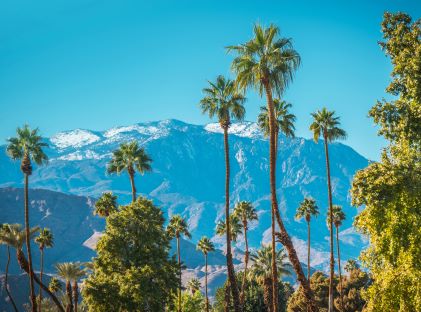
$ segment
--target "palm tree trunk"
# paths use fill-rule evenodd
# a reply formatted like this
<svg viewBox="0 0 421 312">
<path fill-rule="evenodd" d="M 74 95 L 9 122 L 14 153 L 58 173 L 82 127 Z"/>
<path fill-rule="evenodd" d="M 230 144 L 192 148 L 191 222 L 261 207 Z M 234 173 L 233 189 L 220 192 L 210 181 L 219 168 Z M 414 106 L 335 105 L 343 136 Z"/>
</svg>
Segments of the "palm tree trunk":
<svg viewBox="0 0 421 312">
<path fill-rule="evenodd" d="M 57 297 L 49 290 L 49 288 L 42 283 L 41 282 L 35 274 L 33 274 L 34 278 L 34 280 L 51 298 L 56 305 L 58 309 L 60 312 L 64 312 L 65 311 Z M 29 266 L 28 262 L 23 253 L 21 249 L 17 249 L 16 254 L 18 263 L 22 270 L 26 272 L 29 276 Z"/>
<path fill-rule="evenodd" d="M 44 257 L 44 249 L 42 248 L 40 249 L 41 253 L 41 259 L 40 276 L 40 281 L 42 284 L 43 279 L 43 275 Z M 40 286 L 39 291 L 39 312 L 41 312 L 42 308 L 42 289 Z"/>
<path fill-rule="evenodd" d="M 264 302 L 267 308 L 267 311 L 269 312 L 273 312 L 273 301 L 272 297 L 273 283 L 271 278 L 265 278 L 263 287 L 264 289 Z"/>
<path fill-rule="evenodd" d="M 78 308 L 78 285 L 76 279 L 73 284 L 73 295 L 74 307 L 74 311 L 77 312 Z"/>
<path fill-rule="evenodd" d="M 224 310 L 225 312 L 229 312 L 230 311 L 231 295 L 230 291 L 231 292 L 230 288 L 229 279 L 227 279 L 225 290 L 225 295 Z"/>
<path fill-rule="evenodd" d="M 4 287 L 8 296 L 13 307 L 15 312 L 18 312 L 18 310 L 14 300 L 9 289 L 8 280 L 8 272 L 10 261 L 10 248 L 8 244 L 7 246 L 7 255 L 8 255 L 5 272 L 5 278 Z"/>
<path fill-rule="evenodd" d="M 205 301 L 206 312 L 209 312 L 209 308 L 208 291 L 208 285 L 207 274 L 208 270 L 207 269 L 208 265 L 207 260 L 207 254 L 205 254 L 205 298 L 206 296 Z"/>
<path fill-rule="evenodd" d="M 181 289 L 182 281 L 181 268 L 181 264 L 180 247 L 180 238 L 178 234 L 177 237 L 177 251 L 178 257 L 179 275 L 179 281 L 178 298 L 178 312 L 181 312 Z"/>
<path fill-rule="evenodd" d="M 68 298 L 68 302 L 69 301 L 66 308 L 66 312 L 73 312 L 73 302 L 72 291 L 70 283 L 70 281 L 66 281 L 66 294 Z"/>
<path fill-rule="evenodd" d="M 336 235 L 337 245 L 338 263 L 339 280 L 340 292 L 340 296 L 342 312 L 344 310 L 343 293 L 342 277 L 341 270 L 340 256 L 339 233 L 339 229 L 340 228 L 336 227 Z"/>
<path fill-rule="evenodd" d="M 312 291 L 311 291 L 309 283 L 305 276 L 295 249 L 282 221 L 278 207 L 276 191 L 276 161 L 275 138 L 276 140 L 275 131 L 276 127 L 275 123 L 274 108 L 271 90 L 267 81 L 264 84 L 267 100 L 269 114 L 270 132 L 270 185 L 272 201 L 272 209 L 274 210 L 277 223 L 279 227 L 279 232 L 278 239 L 285 247 L 288 253 L 289 259 L 297 276 L 297 278 L 303 288 L 303 292 L 306 298 L 310 303 L 312 312 L 317 312 L 318 309 L 315 303 Z"/>
<path fill-rule="evenodd" d="M 332 196 L 331 185 L 330 172 L 330 168 L 328 148 L 327 135 L 324 131 L 324 144 L 326 160 L 327 179 L 328 183 L 328 190 L 329 212 L 329 216 L 330 222 L 329 226 L 330 234 L 330 263 L 329 286 L 329 299 L 328 312 L 333 312 L 334 308 L 333 292 L 334 290 L 333 284 L 334 274 L 334 258 L 333 225 L 333 219 Z"/>
<path fill-rule="evenodd" d="M 24 200 L 25 220 L 26 246 L 28 258 L 29 274 L 30 297 L 32 307 L 31 308 L 32 311 L 35 312 L 37 311 L 37 307 L 34 286 L 34 277 L 32 261 L 31 248 L 30 240 L 29 217 L 29 210 L 28 187 L 28 174 L 24 173 L 25 178 L 24 195 Z M 28 159 L 23 161 L 29 161 Z"/>
<path fill-rule="evenodd" d="M 243 220 L 244 233 L 245 247 L 245 254 L 244 258 L 245 266 L 243 276 L 242 287 L 241 289 L 240 302 L 243 308 L 244 308 L 245 292 L 247 276 L 248 263 L 249 259 L 249 250 L 247 234 L 247 221 L 245 220 Z"/>
<path fill-rule="evenodd" d="M 271 221 L 272 239 L 271 246 L 272 244 L 271 253 L 272 257 L 271 261 L 272 269 L 272 302 L 273 310 L 274 312 L 278 312 L 278 275 L 276 263 L 276 249 L 275 228 L 275 213 L 272 205 L 271 216 Z"/>
<path fill-rule="evenodd" d="M 134 179 L 134 170 L 135 169 L 131 168 L 131 171 L 129 167 L 129 176 L 131 185 L 132 193 L 132 202 L 135 202 L 136 200 L 136 189 Z"/>
<path fill-rule="evenodd" d="M 230 221 L 229 214 L 230 216 L 229 208 L 230 200 L 229 196 L 230 180 L 230 167 L 229 154 L 228 131 L 228 126 L 223 126 L 224 134 L 225 160 L 226 165 L 225 202 L 226 230 L 227 251 L 226 252 L 228 276 L 233 299 L 234 311 L 236 312 L 240 312 L 241 308 L 238 289 L 235 277 L 235 273 L 233 263 L 231 247 L 231 242 Z"/>
<path fill-rule="evenodd" d="M 307 279 L 310 286 L 311 288 L 310 274 L 311 276 L 310 267 L 310 245 L 311 247 L 310 238 L 310 220 L 307 221 L 308 233 L 308 246 L 307 265 L 308 270 L 307 275 Z M 309 312 L 310 310 L 310 306 L 311 305 L 307 304 L 307 311 Z"/>
</svg>

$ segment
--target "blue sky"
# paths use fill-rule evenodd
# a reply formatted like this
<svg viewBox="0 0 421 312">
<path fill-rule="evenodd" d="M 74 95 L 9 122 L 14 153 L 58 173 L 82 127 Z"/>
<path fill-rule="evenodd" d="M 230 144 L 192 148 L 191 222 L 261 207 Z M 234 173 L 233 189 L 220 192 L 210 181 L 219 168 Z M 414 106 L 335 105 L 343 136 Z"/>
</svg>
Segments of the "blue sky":
<svg viewBox="0 0 421 312">
<path fill-rule="evenodd" d="M 39 1 L 5 0 L 0 3 L 0 141 L 13 135 L 16 127 L 25 123 L 39 127 L 43 135 L 47 136 L 63 130 L 78 128 L 101 130 L 114 126 L 161 119 L 174 118 L 197 124 L 207 123 L 208 119 L 200 113 L 197 104 L 208 79 L 213 79 L 220 74 L 232 76 L 229 68 L 232 57 L 226 54 L 224 46 L 241 43 L 249 39 L 255 22 L 264 24 L 275 23 L 280 27 L 283 36 L 293 38 L 295 49 L 302 55 L 302 65 L 284 98 L 293 104 L 293 111 L 297 116 L 297 135 L 309 137 L 310 113 L 323 106 L 336 111 L 349 135 L 345 142 L 370 159 L 377 159 L 384 141 L 376 136 L 376 129 L 366 113 L 376 100 L 386 96 L 384 90 L 388 83 L 391 65 L 376 43 L 381 39 L 380 27 L 383 11 L 406 11 L 416 18 L 421 16 L 421 4 L 418 0 L 324 1 L 182 1 L 135 1 L 47 0 Z M 255 120 L 260 106 L 265 102 L 255 94 L 248 93 L 246 120 Z"/>
</svg>

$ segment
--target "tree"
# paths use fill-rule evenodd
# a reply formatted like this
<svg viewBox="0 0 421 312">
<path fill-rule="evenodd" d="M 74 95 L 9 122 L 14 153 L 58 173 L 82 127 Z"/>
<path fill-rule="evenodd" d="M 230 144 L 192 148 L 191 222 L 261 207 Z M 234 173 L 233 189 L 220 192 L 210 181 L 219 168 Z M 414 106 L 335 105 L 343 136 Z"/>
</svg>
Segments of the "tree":
<svg viewBox="0 0 421 312">
<path fill-rule="evenodd" d="M 94 215 L 98 215 L 101 217 L 107 217 L 112 213 L 117 211 L 117 196 L 113 195 L 112 192 L 104 192 L 101 196 L 95 203 L 95 208 Z"/>
<path fill-rule="evenodd" d="M 264 292 L 264 300 L 267 310 L 271 312 L 274 312 L 273 308 L 272 299 L 273 294 L 272 291 L 273 279 L 272 270 L 272 246 L 264 246 L 255 253 L 251 255 L 251 259 L 253 263 L 251 271 L 251 276 L 256 279 L 257 282 L 262 285 Z M 290 276 L 292 268 L 290 264 L 287 261 L 287 256 L 282 248 L 276 254 L 276 264 L 278 271 L 278 278 L 281 278 L 283 276 Z"/>
<path fill-rule="evenodd" d="M 38 165 L 41 165 L 49 161 L 47 156 L 42 149 L 49 146 L 44 142 L 42 142 L 42 138 L 39 134 L 39 130 L 35 129 L 31 130 L 28 125 L 24 125 L 25 127 L 16 129 L 17 136 L 12 138 L 8 139 L 7 154 L 14 160 L 21 160 L 20 168 L 24 176 L 24 204 L 25 220 L 26 242 L 26 246 L 28 258 L 29 272 L 29 282 L 30 290 L 31 308 L 33 312 L 37 312 L 34 284 L 33 269 L 31 247 L 29 238 L 30 234 L 29 217 L 29 204 L 28 191 L 29 177 L 32 173 L 32 162 Z"/>
<path fill-rule="evenodd" d="M 294 73 L 300 63 L 300 58 L 297 52 L 293 49 L 291 39 L 279 38 L 279 30 L 276 26 L 270 25 L 267 29 L 259 25 L 255 25 L 254 30 L 254 37 L 246 43 L 240 45 L 227 47 L 228 51 L 236 52 L 237 56 L 232 63 L 232 69 L 237 74 L 236 83 L 237 87 L 244 92 L 250 87 L 256 89 L 262 97 L 265 92 L 267 100 L 267 108 L 269 115 L 270 143 L 270 185 L 272 202 L 272 206 L 280 232 L 278 236 L 280 241 L 285 246 L 291 262 L 297 275 L 298 280 L 305 290 L 307 299 L 312 303 L 313 311 L 318 311 L 313 303 L 311 290 L 303 271 L 295 249 L 289 235 L 286 230 L 278 208 L 276 189 L 276 131 L 277 129 L 273 97 L 274 92 L 279 98 L 293 78 Z M 273 299 L 274 309 L 277 310 L 276 290 L 275 295 Z M 274 273 L 273 280 L 277 280 L 276 275 L 277 272 L 273 269 Z"/>
<path fill-rule="evenodd" d="M 207 272 L 208 272 L 207 268 L 208 266 L 207 257 L 209 252 L 211 252 L 215 250 L 214 244 L 205 236 L 200 239 L 198 243 L 197 248 L 199 250 L 204 254 L 205 258 L 205 308 L 206 312 L 209 312 L 209 308 L 208 289 Z"/>
<path fill-rule="evenodd" d="M 351 271 L 349 276 L 343 278 L 342 295 L 339 297 L 335 298 L 335 306 L 338 311 L 348 312 L 352 312 L 365 311 L 364 309 L 366 305 L 366 300 L 364 300 L 363 295 L 368 287 L 372 282 L 372 281 L 368 273 L 361 270 L 358 268 Z"/>
<path fill-rule="evenodd" d="M 66 308 L 66 312 L 70 312 L 74 311 L 77 312 L 78 308 L 78 287 L 77 283 L 79 279 L 85 275 L 85 271 L 81 267 L 81 263 L 67 262 L 65 263 L 60 263 L 56 265 L 57 275 L 62 278 L 66 281 L 66 292 L 68 303 Z M 72 283 L 73 281 L 73 287 Z"/>
<path fill-rule="evenodd" d="M 180 243 L 180 236 L 183 235 L 188 238 L 192 238 L 188 228 L 187 222 L 179 215 L 173 215 L 167 227 L 167 232 L 171 238 L 176 238 L 177 242 L 177 252 L 179 271 L 179 278 L 178 301 L 178 311 L 181 312 L 181 294 L 182 282 L 181 275 L 182 277 L 181 270 L 181 266 Z"/>
<path fill-rule="evenodd" d="M 201 284 L 199 280 L 195 278 L 194 278 L 190 280 L 189 281 L 187 284 L 187 289 L 193 294 L 201 289 Z"/>
<path fill-rule="evenodd" d="M 149 200 L 139 196 L 136 201 L 128 205 L 120 207 L 117 212 L 111 214 L 106 219 L 106 227 L 103 235 L 97 243 L 97 257 L 93 259 L 93 272 L 85 279 L 82 291 L 84 300 L 90 312 L 125 311 L 162 311 L 171 304 L 179 286 L 178 274 L 179 268 L 175 259 L 169 257 L 170 245 L 170 239 L 165 230 L 163 212 Z"/>
<path fill-rule="evenodd" d="M 336 116 L 334 111 L 329 111 L 325 108 L 323 108 L 311 114 L 313 118 L 313 121 L 309 128 L 313 133 L 314 142 L 318 143 L 320 135 L 324 140 L 324 144 L 326 164 L 328 195 L 329 212 L 328 213 L 330 220 L 329 224 L 330 236 L 330 269 L 329 300 L 329 312 L 333 311 L 333 297 L 334 285 L 333 287 L 334 272 L 333 229 L 332 223 L 333 217 L 332 190 L 331 186 L 330 163 L 328 147 L 328 144 L 336 140 L 346 138 L 346 132 L 340 128 L 340 118 Z"/>
<path fill-rule="evenodd" d="M 245 101 L 244 97 L 236 91 L 234 82 L 221 76 L 217 77 L 215 84 L 209 81 L 209 87 L 202 90 L 205 96 L 200 102 L 200 106 L 203 114 L 207 114 L 211 118 L 217 117 L 221 128 L 224 134 L 225 165 L 226 169 L 225 182 L 225 206 L 226 236 L 226 240 L 227 250 L 226 255 L 228 272 L 228 276 L 230 283 L 236 312 L 241 311 L 238 288 L 235 278 L 235 274 L 232 256 L 230 232 L 230 169 L 229 153 L 228 130 L 233 119 L 242 121 L 245 114 L 245 109 L 243 105 Z"/>
<path fill-rule="evenodd" d="M 4 288 L 14 309 L 15 312 L 18 312 L 18 310 L 15 302 L 10 291 L 8 283 L 8 272 L 10 261 L 10 245 L 5 241 L 8 241 L 4 238 L 8 237 L 11 231 L 11 225 L 9 224 L 2 224 L 0 228 L 0 244 L 5 244 L 7 249 L 7 259 L 5 271 L 4 286 Z"/>
<path fill-rule="evenodd" d="M 315 200 L 311 198 L 305 198 L 298 208 L 295 217 L 298 220 L 305 218 L 307 225 L 308 238 L 307 239 L 308 246 L 307 251 L 307 267 L 308 271 L 307 274 L 307 278 L 310 284 L 311 267 L 310 264 L 310 225 L 311 217 L 318 217 L 316 216 L 320 214 L 319 213 L 318 207 Z"/>
<path fill-rule="evenodd" d="M 421 250 L 420 246 L 421 236 L 421 83 L 420 75 L 421 69 L 421 19 L 413 21 L 409 15 L 400 12 L 395 14 L 385 13 L 382 25 L 383 41 L 379 44 L 394 66 L 391 74 L 392 80 L 386 90 L 390 95 L 389 100 L 378 101 L 368 113 L 379 128 L 379 134 L 388 141 L 388 146 L 383 150 L 380 161 L 370 163 L 365 169 L 358 171 L 354 178 L 351 192 L 353 205 L 365 207 L 355 218 L 354 224 L 357 230 L 369 238 L 369 246 L 360 256 L 363 266 L 369 269 L 372 274 L 373 282 L 363 294 L 367 302 L 365 311 L 418 311 L 421 304 Z"/>
<path fill-rule="evenodd" d="M 359 266 L 357 262 L 353 259 L 349 259 L 346 264 L 344 268 L 346 272 L 350 272 L 349 273 L 353 271 L 354 270 L 359 269 Z"/>
<path fill-rule="evenodd" d="M 29 264 L 22 250 L 24 243 L 25 245 L 27 235 L 26 234 L 26 229 L 22 231 L 22 226 L 19 224 L 10 224 L 8 227 L 8 231 L 1 233 L 0 237 L 0 241 L 5 244 L 16 249 L 16 257 L 19 265 L 21 269 L 29 275 Z M 60 312 L 65 312 L 60 302 L 54 294 L 40 281 L 33 271 L 32 274 L 34 277 L 34 281 L 48 294 L 55 304 L 57 308 Z M 32 227 L 29 232 L 29 240 L 32 240 L 35 236 L 35 234 L 39 231 L 39 227 Z"/>
<path fill-rule="evenodd" d="M 62 286 L 60 281 L 55 277 L 52 277 L 50 280 L 49 285 L 48 287 L 51 292 L 55 293 L 61 290 L 62 290 Z"/>
<path fill-rule="evenodd" d="M 107 167 L 107 172 L 111 174 L 114 173 L 120 174 L 123 171 L 127 171 L 130 179 L 132 191 L 132 202 L 136 202 L 136 188 L 134 179 L 136 170 L 142 175 L 146 172 L 150 172 L 152 159 L 148 156 L 143 148 L 139 147 L 137 141 L 133 141 L 129 143 L 122 143 L 118 149 L 113 152 L 112 158 Z"/>
<path fill-rule="evenodd" d="M 183 312 L 203 312 L 204 310 L 204 306 L 205 300 L 203 295 L 198 291 L 197 291 L 193 293 L 185 292 L 182 293 L 182 301 Z"/>
<path fill-rule="evenodd" d="M 242 223 L 244 239 L 245 243 L 245 250 L 244 261 L 245 265 L 244 270 L 241 290 L 240 301 L 243 306 L 244 303 L 245 292 L 247 277 L 247 273 L 249 257 L 249 250 L 247 234 L 249 221 L 250 222 L 258 220 L 258 216 L 255 209 L 252 204 L 252 203 L 244 201 L 240 201 L 242 202 L 237 203 L 234 209 L 233 215 L 238 217 Z"/>
<path fill-rule="evenodd" d="M 41 257 L 40 280 L 42 284 L 43 279 L 44 257 L 44 249 L 53 247 L 53 235 L 51 231 L 47 228 L 44 228 L 40 230 L 39 234 L 35 239 L 35 241 L 39 246 Z M 39 293 L 39 312 L 41 312 L 42 308 L 42 289 L 40 286 Z"/>
</svg>

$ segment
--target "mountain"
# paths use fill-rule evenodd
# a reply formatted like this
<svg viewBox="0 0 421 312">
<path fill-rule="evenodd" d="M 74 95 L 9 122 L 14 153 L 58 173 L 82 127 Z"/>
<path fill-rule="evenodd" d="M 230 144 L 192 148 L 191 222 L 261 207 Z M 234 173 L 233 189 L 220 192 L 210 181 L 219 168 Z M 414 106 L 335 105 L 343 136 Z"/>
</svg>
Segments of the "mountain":
<svg viewBox="0 0 421 312">
<path fill-rule="evenodd" d="M 212 237 L 219 248 L 224 249 L 223 239 L 214 235 L 215 223 L 223 217 L 225 168 L 223 149 L 223 137 L 218 124 L 194 125 L 175 120 L 166 120 L 113 128 L 105 131 L 94 131 L 79 129 L 59 133 L 44 140 L 50 145 L 46 152 L 50 159 L 48 166 L 36 167 L 30 179 L 30 188 L 44 189 L 81 196 L 84 202 L 77 206 L 88 214 L 71 213 L 74 206 L 68 207 L 58 203 L 54 215 L 58 223 L 75 224 L 63 230 L 58 226 L 56 235 L 76 235 L 79 244 L 104 227 L 102 221 L 92 217 L 92 199 L 88 205 L 88 198 L 95 198 L 105 191 L 110 190 L 119 195 L 119 203 L 127 203 L 130 199 L 130 183 L 127 175 L 111 176 L 106 174 L 106 164 L 110 160 L 112 151 L 123 142 L 135 140 L 144 147 L 153 160 L 153 172 L 136 177 L 137 190 L 161 207 L 167 216 L 178 213 L 187 218 L 192 234 L 192 242 L 196 243 L 203 234 Z M 294 221 L 295 210 L 306 195 L 315 198 L 321 211 L 320 217 L 312 221 L 312 268 L 324 269 L 328 260 L 328 231 L 325 220 L 327 209 L 327 194 L 324 151 L 322 141 L 317 144 L 305 138 L 288 138 L 281 136 L 279 145 L 277 177 L 281 213 L 302 262 L 306 260 L 306 227 L 303 221 Z M 230 129 L 231 191 L 231 203 L 241 200 L 252 201 L 258 211 L 259 220 L 250 226 L 249 243 L 253 249 L 270 240 L 270 208 L 268 144 L 255 122 L 244 122 L 232 125 Z M 367 242 L 352 227 L 353 218 L 358 211 L 350 205 L 349 191 L 354 173 L 368 164 L 368 160 L 346 145 L 339 143 L 330 144 L 331 168 L 334 204 L 342 205 L 347 216 L 340 233 L 343 260 L 356 257 Z M 0 147 L 0 187 L 22 187 L 22 177 L 18 164 L 11 161 L 5 154 L 6 145 Z M 21 203 L 17 203 L 18 208 L 7 208 L 8 222 L 23 222 Z M 33 216 L 39 215 L 41 221 L 48 211 L 34 208 Z M 0 201 L 2 223 L 6 204 Z M 241 237 L 236 245 L 238 251 L 244 247 Z M 45 225 L 52 227 L 52 219 L 46 218 Z M 88 249 L 81 254 L 91 257 L 93 253 Z M 30 196 L 32 201 L 43 201 L 43 196 L 35 198 Z M 186 254 L 185 263 L 189 262 L 190 255 Z"/>
</svg>

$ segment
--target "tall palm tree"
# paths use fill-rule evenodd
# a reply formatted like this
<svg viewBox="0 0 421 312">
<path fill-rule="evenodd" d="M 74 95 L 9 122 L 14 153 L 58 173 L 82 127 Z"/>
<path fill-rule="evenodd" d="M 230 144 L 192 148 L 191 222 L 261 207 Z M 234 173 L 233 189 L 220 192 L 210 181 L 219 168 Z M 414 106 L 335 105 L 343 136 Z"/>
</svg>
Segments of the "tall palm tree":
<svg viewBox="0 0 421 312">
<path fill-rule="evenodd" d="M 171 218 L 169 223 L 167 227 L 167 231 L 170 237 L 176 238 L 177 242 L 178 268 L 179 266 L 179 278 L 178 301 L 178 311 L 181 312 L 181 294 L 182 282 L 181 275 L 182 277 L 181 270 L 181 266 L 180 243 L 180 236 L 183 235 L 188 238 L 191 238 L 191 234 L 190 234 L 186 220 L 179 215 L 173 215 Z"/>
<path fill-rule="evenodd" d="M 78 285 L 77 283 L 79 279 L 85 275 L 85 271 L 81 267 L 80 263 L 67 262 L 65 263 L 60 263 L 56 265 L 57 275 L 62 278 L 66 281 L 66 294 L 68 298 L 68 303 L 66 308 L 66 312 L 77 312 L 78 304 Z"/>
<path fill-rule="evenodd" d="M 359 266 L 356 260 L 352 259 L 349 259 L 346 264 L 344 268 L 346 270 L 344 271 L 350 272 L 354 270 L 360 269 L 359 268 Z"/>
<path fill-rule="evenodd" d="M 190 280 L 189 281 L 187 284 L 187 289 L 190 290 L 191 294 L 193 295 L 198 291 L 200 290 L 201 286 L 201 284 L 199 280 L 195 278 L 194 278 Z"/>
<path fill-rule="evenodd" d="M 21 224 L 13 224 L 9 226 L 9 231 L 1 233 L 0 237 L 0 241 L 6 244 L 11 247 L 15 248 L 17 260 L 20 267 L 25 272 L 29 275 L 29 264 L 22 250 L 22 248 L 26 241 L 26 229 L 22 230 Z M 36 275 L 32 272 L 33 277 L 34 275 L 34 280 L 51 298 L 54 302 L 60 312 L 65 312 L 60 302 L 56 296 L 40 281 Z M 35 236 L 35 234 L 39 231 L 39 227 L 35 227 L 30 229 L 29 234 L 29 239 L 32 240 Z"/>
<path fill-rule="evenodd" d="M 7 249 L 7 259 L 5 271 L 4 288 L 14 309 L 15 312 L 18 312 L 18 310 L 15 302 L 10 291 L 8 283 L 8 272 L 10 261 L 10 245 L 5 242 L 7 241 L 2 239 L 3 237 L 7 237 L 10 233 L 11 231 L 10 224 L 2 224 L 0 228 L 0 244 L 5 244 Z"/>
<path fill-rule="evenodd" d="M 207 276 L 208 269 L 207 271 L 208 263 L 208 253 L 214 251 L 215 249 L 214 244 L 207 237 L 203 236 L 199 241 L 197 247 L 197 249 L 201 251 L 204 254 L 205 258 L 205 300 L 206 312 L 209 312 L 208 287 Z"/>
<path fill-rule="evenodd" d="M 339 284 L 340 290 L 341 304 L 342 310 L 344 306 L 343 299 L 343 294 L 342 275 L 341 270 L 340 255 L 340 251 L 339 232 L 339 228 L 342 224 L 342 223 L 346 218 L 345 214 L 343 211 L 341 206 L 337 205 L 333 205 L 333 225 L 335 226 L 336 230 L 337 256 L 338 254 L 338 264 Z M 328 226 L 332 225 L 331 224 L 330 220 L 328 215 Z"/>
<path fill-rule="evenodd" d="M 256 279 L 256 281 L 262 285 L 264 293 L 264 301 L 267 308 L 269 312 L 274 312 L 273 308 L 272 299 L 272 287 L 273 283 L 272 278 L 273 278 L 272 269 L 272 247 L 268 245 L 263 247 L 255 253 L 251 255 L 252 267 L 250 272 L 252 277 Z M 278 280 L 275 282 L 279 282 L 279 279 L 283 276 L 290 276 L 292 269 L 291 265 L 287 261 L 287 256 L 283 249 L 276 252 L 275 259 L 277 265 L 278 271 Z"/>
<path fill-rule="evenodd" d="M 292 106 L 292 105 L 278 99 L 274 99 L 273 104 L 275 120 L 275 144 L 275 164 L 278 151 L 278 143 L 279 131 L 288 137 L 295 137 L 295 128 L 294 124 L 296 116 L 289 112 Z M 278 300 L 277 295 L 278 293 L 276 280 L 277 271 L 275 257 L 276 250 L 275 227 L 275 212 L 272 205 L 271 223 L 272 235 L 272 271 L 274 276 L 273 283 L 272 295 L 274 299 L 274 304 L 277 304 Z M 270 115 L 267 107 L 263 106 L 260 108 L 261 112 L 258 117 L 258 123 L 265 136 L 270 137 Z"/>
<path fill-rule="evenodd" d="M 233 52 L 237 54 L 232 63 L 232 69 L 237 74 L 236 84 L 239 89 L 245 92 L 249 88 L 253 88 L 257 90 L 261 97 L 265 92 L 267 101 L 267 107 L 269 115 L 270 141 L 270 185 L 272 201 L 272 205 L 279 228 L 279 240 L 285 246 L 291 262 L 297 275 L 297 279 L 303 287 L 305 296 L 311 303 L 312 311 L 318 311 L 314 301 L 311 289 L 302 269 L 301 265 L 291 239 L 286 230 L 279 212 L 276 191 L 276 122 L 273 98 L 273 93 L 280 97 L 288 85 L 293 80 L 293 76 L 300 63 L 300 57 L 297 52 L 293 49 L 291 39 L 279 38 L 279 29 L 274 25 L 270 25 L 267 29 L 257 24 L 254 26 L 254 37 L 246 43 L 228 47 L 228 52 Z M 277 310 L 278 304 L 276 294 L 273 300 L 274 309 Z M 276 271 L 274 271 L 274 280 L 276 280 Z"/>
<path fill-rule="evenodd" d="M 310 245 L 311 247 L 310 238 L 310 225 L 311 217 L 317 217 L 319 214 L 319 210 L 315 200 L 311 198 L 305 198 L 298 208 L 295 217 L 296 220 L 301 220 L 299 219 L 305 218 L 307 224 L 308 240 L 307 238 L 308 248 L 307 263 L 308 271 L 307 278 L 310 284 Z"/>
<path fill-rule="evenodd" d="M 18 136 L 8 139 L 7 154 L 14 160 L 21 160 L 20 168 L 24 175 L 24 204 L 25 220 L 26 242 L 26 246 L 28 258 L 29 272 L 29 281 L 31 301 L 31 308 L 33 312 L 37 312 L 36 304 L 36 300 L 34 286 L 33 267 L 32 260 L 31 247 L 29 238 L 30 234 L 29 217 L 28 179 L 32 172 L 32 162 L 38 165 L 42 165 L 48 161 L 48 158 L 42 149 L 48 146 L 46 143 L 42 142 L 42 138 L 39 134 L 39 130 L 35 129 L 31 130 L 27 124 L 22 128 L 17 128 L 16 132 Z"/>
<path fill-rule="evenodd" d="M 98 215 L 101 217 L 107 217 L 112 213 L 116 211 L 117 211 L 117 196 L 113 195 L 113 193 L 111 192 L 104 192 L 98 200 L 96 201 L 94 215 Z"/>
<path fill-rule="evenodd" d="M 237 93 L 234 82 L 221 76 L 218 76 L 215 83 L 209 81 L 209 87 L 202 90 L 205 96 L 200 102 L 200 106 L 204 114 L 208 114 L 210 118 L 217 117 L 224 134 L 225 162 L 226 167 L 225 186 L 225 203 L 226 237 L 227 252 L 226 255 L 229 281 L 234 303 L 234 310 L 237 312 L 241 311 L 238 288 L 236 281 L 232 255 L 230 233 L 230 217 L 229 219 L 230 200 L 229 196 L 230 178 L 229 146 L 228 137 L 228 130 L 233 119 L 240 120 L 244 120 L 245 110 L 244 105 L 245 99 L 241 94 Z"/>
<path fill-rule="evenodd" d="M 40 280 L 42 284 L 43 279 L 44 257 L 44 249 L 53 247 L 53 235 L 49 228 L 44 228 L 40 230 L 39 234 L 35 239 L 35 241 L 38 245 L 40 250 L 41 256 L 41 257 Z M 42 289 L 40 286 L 39 293 L 39 312 L 41 312 L 42 300 Z"/>
<path fill-rule="evenodd" d="M 129 143 L 122 143 L 118 149 L 113 152 L 112 158 L 108 165 L 107 169 L 108 173 L 115 173 L 120 174 L 122 171 L 127 170 L 130 179 L 132 191 L 132 201 L 134 202 L 136 199 L 136 190 L 135 183 L 134 179 L 136 170 L 142 175 L 146 172 L 151 171 L 151 165 L 152 159 L 148 156 L 143 148 L 139 147 L 137 141 L 133 141 Z"/>
<path fill-rule="evenodd" d="M 234 209 L 233 215 L 237 217 L 241 220 L 242 225 L 245 244 L 245 251 L 244 262 L 245 264 L 242 284 L 240 297 L 240 301 L 242 305 L 244 305 L 245 293 L 249 256 L 249 250 L 247 233 L 248 229 L 248 223 L 259 219 L 255 209 L 251 203 L 246 201 L 242 201 L 237 203 Z"/>
<path fill-rule="evenodd" d="M 329 213 L 330 222 L 329 226 L 330 232 L 330 270 L 329 293 L 329 299 L 328 312 L 332 312 L 334 308 L 333 305 L 334 263 L 333 238 L 333 229 L 332 225 L 333 217 L 332 192 L 331 185 L 330 168 L 328 144 L 338 139 L 342 139 L 346 138 L 346 133 L 343 129 L 339 128 L 340 124 L 339 117 L 335 116 L 335 111 L 329 111 L 325 108 L 323 108 L 311 114 L 313 118 L 312 124 L 310 125 L 310 129 L 313 133 L 314 141 L 317 143 L 321 135 L 324 140 L 325 157 L 326 161 L 327 180 L 328 192 Z"/>
</svg>

